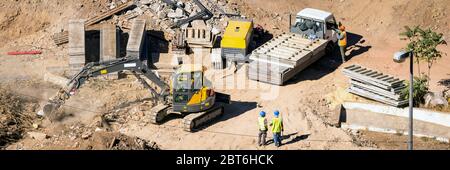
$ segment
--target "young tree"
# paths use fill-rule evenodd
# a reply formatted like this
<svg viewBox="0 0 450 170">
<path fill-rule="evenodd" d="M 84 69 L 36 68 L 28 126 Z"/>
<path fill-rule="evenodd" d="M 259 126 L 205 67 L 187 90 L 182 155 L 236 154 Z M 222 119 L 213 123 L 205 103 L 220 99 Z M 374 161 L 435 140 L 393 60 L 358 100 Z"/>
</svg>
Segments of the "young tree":
<svg viewBox="0 0 450 170">
<path fill-rule="evenodd" d="M 421 59 L 427 62 L 428 70 L 428 76 L 430 79 L 431 73 L 431 68 L 434 63 L 440 58 L 441 58 L 443 53 L 441 51 L 437 50 L 437 47 L 442 44 L 446 44 L 446 43 L 443 38 L 443 34 L 434 32 L 430 29 L 426 30 L 427 31 L 422 32 L 422 39 L 419 44 L 419 48 L 423 48 Z"/>
<path fill-rule="evenodd" d="M 409 51 L 413 51 L 416 56 L 415 57 L 415 62 L 417 63 L 418 67 L 418 75 L 420 75 L 421 74 L 420 69 L 420 59 L 419 55 L 421 54 L 420 50 L 422 49 L 418 48 L 418 44 L 420 39 L 420 32 L 422 32 L 422 30 L 417 26 L 413 27 L 415 28 L 410 28 L 409 26 L 405 26 L 405 32 L 400 33 L 401 39 L 402 40 L 408 40 L 409 42 L 407 45 L 406 50 Z"/>
<path fill-rule="evenodd" d="M 405 25 L 405 32 L 400 33 L 400 36 L 403 36 L 403 40 L 405 39 L 410 40 L 405 50 L 413 51 L 416 59 L 416 63 L 418 64 L 418 71 L 419 75 L 421 74 L 420 69 L 420 61 L 424 61 L 427 62 L 428 70 L 427 78 L 431 78 L 431 67 L 438 59 L 442 57 L 443 53 L 436 48 L 442 44 L 447 44 L 443 38 L 443 34 L 434 32 L 430 29 L 424 30 L 417 26 L 411 28 Z"/>
</svg>

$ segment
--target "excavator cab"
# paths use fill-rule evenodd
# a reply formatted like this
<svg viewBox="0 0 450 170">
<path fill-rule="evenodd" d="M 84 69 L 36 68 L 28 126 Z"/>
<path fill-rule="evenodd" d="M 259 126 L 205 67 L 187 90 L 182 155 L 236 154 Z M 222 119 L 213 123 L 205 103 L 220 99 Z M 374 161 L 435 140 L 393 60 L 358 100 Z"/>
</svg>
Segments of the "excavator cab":
<svg viewBox="0 0 450 170">
<path fill-rule="evenodd" d="M 173 111 L 178 112 L 187 113 L 198 112 L 209 109 L 214 105 L 215 97 L 215 93 L 207 82 L 204 78 L 204 73 L 205 69 L 202 65 L 194 64 L 183 64 L 176 72 L 173 76 L 171 86 L 172 90 L 173 104 Z"/>
</svg>

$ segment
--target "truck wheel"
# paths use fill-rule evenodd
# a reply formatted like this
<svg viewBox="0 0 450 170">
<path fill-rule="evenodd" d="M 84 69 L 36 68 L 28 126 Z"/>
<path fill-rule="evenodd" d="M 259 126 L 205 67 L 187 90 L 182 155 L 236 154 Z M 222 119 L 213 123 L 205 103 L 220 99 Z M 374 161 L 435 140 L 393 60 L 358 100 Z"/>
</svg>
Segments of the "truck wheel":
<svg viewBox="0 0 450 170">
<path fill-rule="evenodd" d="M 326 55 L 332 55 L 334 51 L 335 46 L 336 46 L 333 42 L 329 42 L 327 45 L 325 51 L 326 49 Z"/>
</svg>

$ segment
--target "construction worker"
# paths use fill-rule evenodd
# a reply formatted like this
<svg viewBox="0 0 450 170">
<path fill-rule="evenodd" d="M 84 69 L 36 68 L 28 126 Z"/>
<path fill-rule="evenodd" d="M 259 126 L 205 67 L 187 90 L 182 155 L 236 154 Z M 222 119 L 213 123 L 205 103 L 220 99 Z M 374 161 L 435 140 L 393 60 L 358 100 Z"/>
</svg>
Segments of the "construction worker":
<svg viewBox="0 0 450 170">
<path fill-rule="evenodd" d="M 279 111 L 278 110 L 274 111 L 274 118 L 273 118 L 271 123 L 270 126 L 272 126 L 272 130 L 274 143 L 277 147 L 281 146 L 281 137 L 283 130 L 284 132 L 283 124 L 282 120 L 279 114 Z"/>
<path fill-rule="evenodd" d="M 343 64 L 345 61 L 346 63 L 345 54 L 347 43 L 347 35 L 345 30 L 345 26 L 343 26 L 340 22 L 339 25 L 339 29 L 337 37 L 338 37 L 338 46 L 339 44 L 342 60 Z"/>
<path fill-rule="evenodd" d="M 262 146 L 266 144 L 266 139 L 268 127 L 267 126 L 267 119 L 265 118 L 266 114 L 263 110 L 262 112 L 261 110 L 260 115 L 258 118 L 258 125 L 259 129 L 258 142 L 259 146 Z"/>
</svg>

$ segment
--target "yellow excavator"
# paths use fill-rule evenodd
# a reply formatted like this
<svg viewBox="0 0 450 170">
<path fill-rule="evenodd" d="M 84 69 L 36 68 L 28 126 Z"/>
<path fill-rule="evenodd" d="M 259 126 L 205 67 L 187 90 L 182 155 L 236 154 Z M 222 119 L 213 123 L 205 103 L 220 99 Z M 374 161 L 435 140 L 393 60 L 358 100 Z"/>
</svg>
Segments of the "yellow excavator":
<svg viewBox="0 0 450 170">
<path fill-rule="evenodd" d="M 60 89 L 56 95 L 48 101 L 41 111 L 47 116 L 54 114 L 84 83 L 89 78 L 116 72 L 127 70 L 131 71 L 150 92 L 157 98 L 158 104 L 150 110 L 151 123 L 158 124 L 162 123 L 167 115 L 172 114 L 178 114 L 183 116 L 183 125 L 185 130 L 190 132 L 218 117 L 224 114 L 224 107 L 230 103 L 230 95 L 215 92 L 211 87 L 211 83 L 203 76 L 206 70 L 204 66 L 196 64 L 182 64 L 174 73 L 169 83 L 164 82 L 158 75 L 156 71 L 148 69 L 147 65 L 145 65 L 136 57 L 127 57 L 110 61 L 89 63 L 68 82 L 66 87 Z"/>
</svg>

